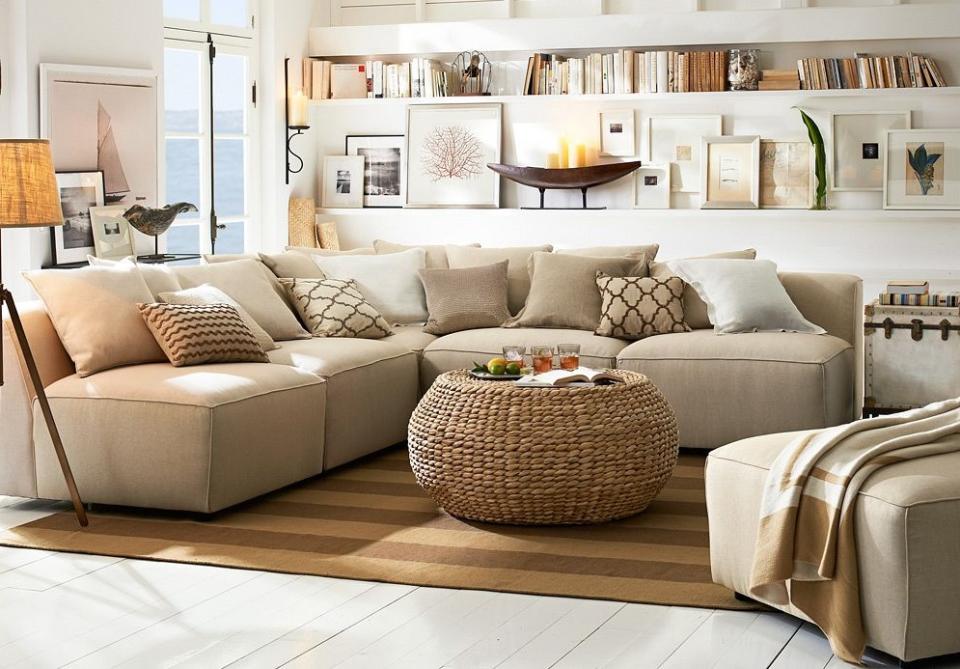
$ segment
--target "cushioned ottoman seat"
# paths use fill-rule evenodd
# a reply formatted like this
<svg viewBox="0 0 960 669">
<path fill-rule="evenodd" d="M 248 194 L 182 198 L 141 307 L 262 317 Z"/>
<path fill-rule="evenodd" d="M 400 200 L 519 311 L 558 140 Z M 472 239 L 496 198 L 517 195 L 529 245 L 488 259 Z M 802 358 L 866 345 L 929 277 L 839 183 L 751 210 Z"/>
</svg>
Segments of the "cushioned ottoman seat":
<svg viewBox="0 0 960 669">
<path fill-rule="evenodd" d="M 329 469 L 405 440 L 408 420 L 418 400 L 418 355 L 408 347 L 379 340 L 340 338 L 313 338 L 279 343 L 279 348 L 267 354 L 273 363 L 292 366 L 320 377 L 327 381 L 325 440 L 323 468 Z"/>
<path fill-rule="evenodd" d="M 854 517 L 863 616 L 868 645 L 907 661 L 960 652 L 960 502 L 960 452 L 887 465 L 867 480 L 858 495 Z M 711 451 L 706 464 L 706 492 L 709 520 L 711 564 L 714 581 L 741 593 L 747 593 L 766 473 L 779 453 L 798 433 L 783 433 L 750 438 Z M 804 617 L 791 607 L 782 610 Z"/>
<path fill-rule="evenodd" d="M 322 472 L 325 384 L 316 375 L 282 365 L 239 363 L 176 368 L 164 363 L 116 368 L 84 378 L 72 374 L 49 385 L 46 390 L 85 501 L 99 503 L 202 512 L 213 512 Z M 67 493 L 42 414 L 35 408 L 33 424 L 38 497 L 67 500 Z"/>
<path fill-rule="evenodd" d="M 693 332 L 655 336 L 632 343 L 617 355 L 617 367 L 645 374 L 659 387 L 675 410 L 680 427 L 680 446 L 699 448 L 713 448 L 745 437 L 788 430 L 824 427 L 845 423 L 853 417 L 855 356 L 853 346 L 835 336 L 788 333 L 758 333 L 717 335 L 711 330 L 697 330 Z"/>
</svg>

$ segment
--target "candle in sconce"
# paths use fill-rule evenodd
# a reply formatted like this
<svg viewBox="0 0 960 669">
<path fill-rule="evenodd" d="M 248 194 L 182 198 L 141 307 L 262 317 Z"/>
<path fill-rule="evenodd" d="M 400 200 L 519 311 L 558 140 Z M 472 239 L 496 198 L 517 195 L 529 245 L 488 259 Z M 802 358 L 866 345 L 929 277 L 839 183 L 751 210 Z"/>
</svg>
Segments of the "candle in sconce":
<svg viewBox="0 0 960 669">
<path fill-rule="evenodd" d="M 548 153 L 546 157 L 546 168 L 551 169 L 555 169 L 560 167 L 560 154 L 553 152 L 555 153 Z"/>
<path fill-rule="evenodd" d="M 586 145 L 582 143 L 578 143 L 574 145 L 572 155 L 569 166 L 572 167 L 587 167 L 586 156 Z"/>
<path fill-rule="evenodd" d="M 290 126 L 296 126 L 305 127 L 309 125 L 308 118 L 308 100 L 302 90 L 296 90 L 290 98 L 289 103 L 289 111 L 288 120 Z"/>
<path fill-rule="evenodd" d="M 558 167 L 562 168 L 566 168 L 570 166 L 570 147 L 569 140 L 565 137 L 561 137 L 559 141 Z"/>
</svg>

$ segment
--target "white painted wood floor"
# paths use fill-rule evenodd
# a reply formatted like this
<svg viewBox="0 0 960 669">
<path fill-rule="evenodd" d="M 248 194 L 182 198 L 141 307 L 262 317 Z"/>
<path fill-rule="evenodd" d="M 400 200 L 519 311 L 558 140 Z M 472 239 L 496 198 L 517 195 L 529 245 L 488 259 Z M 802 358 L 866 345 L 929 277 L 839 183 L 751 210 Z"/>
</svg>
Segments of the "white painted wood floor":
<svg viewBox="0 0 960 669">
<path fill-rule="evenodd" d="M 849 666 L 833 657 L 825 638 L 814 628 L 780 613 L 736 612 L 399 585 L 0 547 L 0 667 L 143 668 L 161 667 L 306 668 L 324 667 L 363 668 L 588 668 L 592 667 L 698 669 L 706 667 L 796 669 Z M 64 507 L 47 503 L 0 497 L 0 527 L 14 527 Z M 867 666 L 891 666 L 872 658 Z"/>
</svg>

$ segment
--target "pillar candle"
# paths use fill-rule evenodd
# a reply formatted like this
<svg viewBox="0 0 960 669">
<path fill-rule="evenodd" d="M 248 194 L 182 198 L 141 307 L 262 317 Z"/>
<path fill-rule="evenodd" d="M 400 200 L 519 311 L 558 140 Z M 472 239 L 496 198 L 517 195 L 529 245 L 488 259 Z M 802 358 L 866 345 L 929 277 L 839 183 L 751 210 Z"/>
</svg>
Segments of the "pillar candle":
<svg viewBox="0 0 960 669">
<path fill-rule="evenodd" d="M 308 101 L 302 90 L 296 90 L 290 98 L 289 103 L 289 124 L 292 126 L 308 126 Z"/>
<path fill-rule="evenodd" d="M 586 145 L 582 143 L 578 143 L 574 147 L 573 153 L 570 162 L 570 167 L 586 167 Z"/>
<path fill-rule="evenodd" d="M 560 155 L 557 153 L 548 153 L 546 157 L 546 168 L 553 169 L 560 167 Z"/>
<path fill-rule="evenodd" d="M 561 137 L 559 141 L 559 158 L 558 167 L 562 168 L 566 168 L 570 166 L 569 140 L 565 137 Z"/>
</svg>

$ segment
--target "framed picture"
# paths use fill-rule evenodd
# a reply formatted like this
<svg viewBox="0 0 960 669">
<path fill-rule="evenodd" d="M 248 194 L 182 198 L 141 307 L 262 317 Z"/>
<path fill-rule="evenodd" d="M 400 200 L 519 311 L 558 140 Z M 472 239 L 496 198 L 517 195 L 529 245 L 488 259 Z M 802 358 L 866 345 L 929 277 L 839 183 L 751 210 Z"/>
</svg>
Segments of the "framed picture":
<svg viewBox="0 0 960 669">
<path fill-rule="evenodd" d="M 932 130 L 924 129 L 908 130 L 889 130 L 886 135 L 885 146 L 883 204 L 885 209 L 960 209 L 960 129 Z"/>
<path fill-rule="evenodd" d="M 759 203 L 761 208 L 802 209 L 812 208 L 815 194 L 813 146 L 805 140 L 760 139 L 760 196 Z"/>
<path fill-rule="evenodd" d="M 719 136 L 702 138 L 701 145 L 702 164 L 701 171 L 701 188 L 702 198 L 701 209 L 743 209 L 757 208 L 759 204 L 759 180 L 760 138 L 756 136 Z"/>
<path fill-rule="evenodd" d="M 652 163 L 665 163 L 671 165 L 671 187 L 674 192 L 699 192 L 701 171 L 701 138 L 706 137 L 722 136 L 722 115 L 692 115 L 653 115 L 648 118 L 646 128 L 647 159 Z"/>
<path fill-rule="evenodd" d="M 634 112 L 631 108 L 622 110 L 613 110 L 600 112 L 600 156 L 636 156 L 636 137 L 634 119 Z"/>
<path fill-rule="evenodd" d="M 501 104 L 480 103 L 448 105 L 411 105 L 407 107 L 406 194 L 406 207 L 448 207 L 493 208 L 499 207 L 500 189 L 500 177 L 486 167 L 488 163 L 501 161 L 501 124 L 502 108 Z"/>
<path fill-rule="evenodd" d="M 52 265 L 85 262 L 88 255 L 96 255 L 90 209 L 104 205 L 104 188 L 103 173 L 99 171 L 82 171 L 80 172 L 57 172 L 56 177 L 58 185 L 64 222 L 63 226 L 50 227 Z"/>
<path fill-rule="evenodd" d="M 365 163 L 364 156 L 325 156 L 323 165 L 322 204 L 323 208 L 358 208 L 363 206 L 364 167 Z"/>
<path fill-rule="evenodd" d="M 132 231 L 128 221 L 123 217 L 123 213 L 128 208 L 125 204 L 90 208 L 90 212 L 96 256 L 103 259 L 118 260 L 135 255 Z"/>
<path fill-rule="evenodd" d="M 157 206 L 158 180 L 158 105 L 156 73 L 150 70 L 50 64 L 40 64 L 41 136 L 49 138 L 55 166 L 59 171 L 100 170 L 103 174 L 105 204 Z"/>
<path fill-rule="evenodd" d="M 635 208 L 646 209 L 670 209 L 671 188 L 670 186 L 671 176 L 670 164 L 660 164 L 658 165 L 645 165 L 635 171 Z"/>
<path fill-rule="evenodd" d="M 888 130 L 911 128 L 911 111 L 901 112 L 847 112 L 831 114 L 832 148 L 831 173 L 831 189 L 835 191 L 881 191 L 883 187 L 883 144 Z"/>
<path fill-rule="evenodd" d="M 404 171 L 405 137 L 401 135 L 347 135 L 345 142 L 345 154 L 349 156 L 362 156 L 364 160 L 363 206 L 370 208 L 402 207 L 404 203 L 404 190 L 405 184 Z"/>
</svg>

